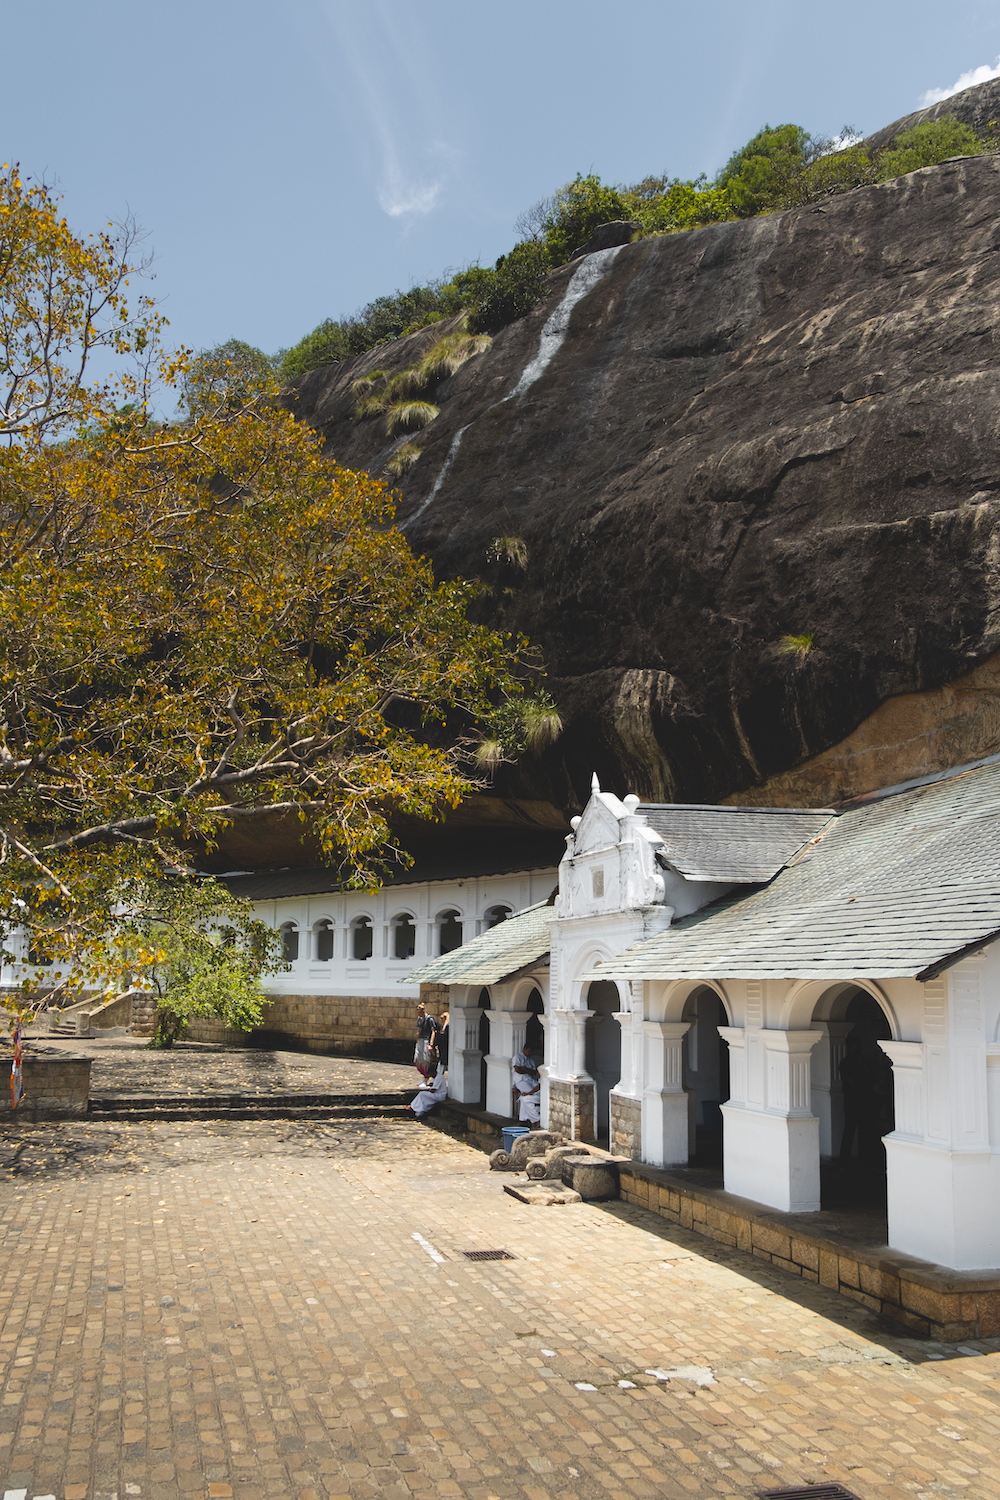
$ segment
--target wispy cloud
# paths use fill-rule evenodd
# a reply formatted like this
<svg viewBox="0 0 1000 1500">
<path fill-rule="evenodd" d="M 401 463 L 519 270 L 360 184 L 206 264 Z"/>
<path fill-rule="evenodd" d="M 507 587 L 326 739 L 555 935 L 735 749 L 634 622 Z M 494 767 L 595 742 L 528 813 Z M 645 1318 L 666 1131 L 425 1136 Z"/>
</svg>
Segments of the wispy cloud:
<svg viewBox="0 0 1000 1500">
<path fill-rule="evenodd" d="M 992 66 L 985 64 L 963 73 L 951 87 L 930 89 L 921 98 L 921 106 L 926 108 L 968 88 L 1000 77 L 1000 56 Z"/>
<path fill-rule="evenodd" d="M 349 80 L 348 90 L 341 90 L 341 105 L 347 104 L 345 93 L 354 97 L 347 109 L 366 163 L 373 193 L 383 211 L 404 226 L 430 214 L 441 201 L 459 154 L 439 137 L 440 111 L 431 103 L 442 94 L 434 59 L 428 55 L 416 14 L 390 0 L 368 0 L 360 7 L 351 0 L 320 0 L 336 38 L 342 64 L 341 81 Z"/>
</svg>

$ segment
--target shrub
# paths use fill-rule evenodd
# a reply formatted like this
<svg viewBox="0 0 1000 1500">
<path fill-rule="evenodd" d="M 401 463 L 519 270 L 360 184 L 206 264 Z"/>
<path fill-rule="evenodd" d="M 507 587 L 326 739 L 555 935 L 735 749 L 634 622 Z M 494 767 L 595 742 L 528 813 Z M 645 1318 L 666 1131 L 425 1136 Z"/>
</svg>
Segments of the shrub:
<svg viewBox="0 0 1000 1500">
<path fill-rule="evenodd" d="M 407 442 L 397 449 L 386 465 L 385 472 L 393 478 L 399 478 L 415 464 L 423 451 L 413 443 Z"/>
<path fill-rule="evenodd" d="M 419 366 L 420 372 L 428 383 L 434 383 L 448 378 L 453 375 L 471 358 L 483 352 L 490 347 L 492 340 L 488 334 L 473 335 L 461 330 L 445 336 L 435 342 Z"/>
<path fill-rule="evenodd" d="M 877 181 L 875 169 L 865 148 L 857 144 L 840 151 L 830 152 L 820 156 L 788 183 L 777 205 L 782 208 L 800 206 L 821 197 L 850 190 Z"/>
<path fill-rule="evenodd" d="M 546 274 L 549 268 L 548 254 L 543 246 L 528 241 L 515 246 L 509 255 L 500 257 L 488 281 L 484 277 L 476 283 L 473 305 L 469 317 L 469 327 L 471 332 L 493 334 L 532 310 L 544 294 Z"/>
<path fill-rule="evenodd" d="M 970 127 L 960 123 L 951 116 L 945 115 L 936 120 L 924 122 L 894 138 L 887 148 L 877 156 L 875 166 L 876 180 L 881 181 L 941 162 L 949 157 L 975 155 L 982 151 L 983 143 Z"/>
<path fill-rule="evenodd" d="M 392 435 L 401 429 L 406 430 L 420 429 L 429 424 L 439 413 L 440 408 L 427 401 L 414 400 L 398 402 L 388 408 L 385 425 L 387 434 Z"/>
<path fill-rule="evenodd" d="M 524 538 L 517 536 L 498 536 L 493 538 L 487 550 L 487 561 L 501 564 L 507 563 L 522 570 L 528 566 L 528 549 Z"/>
<path fill-rule="evenodd" d="M 605 185 L 594 173 L 585 177 L 578 174 L 574 180 L 559 191 L 554 198 L 554 207 L 544 229 L 544 243 L 552 268 L 564 264 L 580 249 L 599 225 L 630 217 L 628 204 L 619 189 Z"/>
<path fill-rule="evenodd" d="M 677 232 L 734 217 L 728 190 L 710 186 L 706 178 L 702 176 L 691 181 L 651 179 L 626 193 L 630 209 L 629 216 L 639 221 L 645 234 Z M 651 181 L 664 182 L 664 188 L 658 195 L 643 194 L 641 190 Z"/>
<path fill-rule="evenodd" d="M 815 141 L 802 127 L 790 123 L 773 128 L 767 125 L 740 150 L 732 155 L 716 179 L 716 187 L 727 189 L 734 212 L 738 217 L 750 217 L 776 206 L 787 193 L 791 183 L 817 155 L 830 144 L 825 141 Z"/>
<path fill-rule="evenodd" d="M 815 639 L 813 630 L 794 634 L 789 634 L 782 637 L 778 644 L 779 651 L 784 655 L 792 657 L 799 661 L 804 660 L 814 648 Z"/>
<path fill-rule="evenodd" d="M 346 335 L 340 323 L 327 319 L 283 355 L 278 376 L 285 383 L 313 369 L 339 363 L 349 358 L 351 354 Z"/>
</svg>

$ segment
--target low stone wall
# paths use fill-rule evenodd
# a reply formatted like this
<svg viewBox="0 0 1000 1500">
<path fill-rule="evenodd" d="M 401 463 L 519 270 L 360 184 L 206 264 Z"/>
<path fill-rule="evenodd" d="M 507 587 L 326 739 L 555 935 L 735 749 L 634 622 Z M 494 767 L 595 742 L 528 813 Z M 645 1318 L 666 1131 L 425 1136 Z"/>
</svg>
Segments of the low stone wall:
<svg viewBox="0 0 1000 1500">
<path fill-rule="evenodd" d="M 567 1140 L 593 1140 L 595 1135 L 595 1096 L 593 1083 L 573 1083 L 562 1080 L 549 1080 L 549 1106 L 548 1129 L 563 1136 Z"/>
<path fill-rule="evenodd" d="M 1000 1335 L 1000 1272 L 959 1272 L 916 1260 L 885 1248 L 841 1242 L 803 1223 L 804 1215 L 781 1214 L 720 1190 L 693 1186 L 672 1173 L 638 1165 L 620 1168 L 620 1198 L 647 1209 L 687 1229 L 749 1253 L 807 1281 L 826 1286 L 921 1335 L 945 1341 Z"/>
<path fill-rule="evenodd" d="M 264 1008 L 260 1025 L 252 1033 L 230 1030 L 214 1019 L 192 1020 L 189 1034 L 196 1040 L 236 1046 L 288 1046 L 322 1054 L 369 1056 L 391 1061 L 408 1061 L 412 1058 L 416 1028 L 416 1000 L 403 997 L 275 995 Z"/>
<path fill-rule="evenodd" d="M 22 1065 L 24 1095 L 16 1110 L 11 1109 L 8 1081 L 10 1054 L 5 1052 L 0 1060 L 0 1069 L 4 1074 L 4 1097 L 0 1099 L 0 1122 L 9 1125 L 86 1116 L 89 1104 L 91 1059 L 57 1052 L 38 1054 L 25 1054 Z"/>
<path fill-rule="evenodd" d="M 638 1162 L 642 1156 L 641 1143 L 642 1100 L 617 1095 L 612 1091 L 610 1095 L 610 1146 L 613 1154 L 628 1157 Z"/>
</svg>

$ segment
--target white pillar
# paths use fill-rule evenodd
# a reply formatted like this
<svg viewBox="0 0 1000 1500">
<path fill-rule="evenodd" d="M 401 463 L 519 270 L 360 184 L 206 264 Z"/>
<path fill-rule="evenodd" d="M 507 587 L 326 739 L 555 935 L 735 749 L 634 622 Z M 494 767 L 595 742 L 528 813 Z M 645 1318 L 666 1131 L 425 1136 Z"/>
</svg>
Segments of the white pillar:
<svg viewBox="0 0 1000 1500">
<path fill-rule="evenodd" d="M 683 1040 L 691 1022 L 644 1021 L 642 1025 L 644 1044 L 642 1107 L 642 1160 L 653 1166 L 687 1164 L 689 1157 L 688 1097 L 683 1087 Z"/>
<path fill-rule="evenodd" d="M 1000 1121 L 993 1106 L 1000 1105 L 1000 1046 L 970 1040 L 964 1047 L 962 1016 L 951 1016 L 951 1048 L 926 1043 L 882 1041 L 878 1043 L 893 1063 L 895 1129 L 884 1140 L 886 1150 L 889 1245 L 894 1249 L 958 1270 L 985 1270 L 1000 1264 Z"/>
<path fill-rule="evenodd" d="M 839 1151 L 844 1124 L 842 1086 L 840 1080 L 839 1068 L 845 1052 L 846 1035 L 852 1030 L 854 1023 L 847 1021 L 815 1022 L 812 1029 L 819 1031 L 822 1040 L 813 1053 L 812 1074 L 812 1108 L 819 1121 L 819 1146 L 821 1158 L 835 1157 Z"/>
<path fill-rule="evenodd" d="M 539 1072 L 541 1088 L 540 1095 L 540 1120 L 541 1128 L 548 1129 L 549 1111 L 549 1081 L 551 1069 L 549 1064 L 550 1048 L 553 1044 L 548 1015 L 543 1014 L 538 1017 L 543 1030 L 545 1063 L 539 1066 Z"/>
<path fill-rule="evenodd" d="M 449 1010 L 449 1042 L 448 1095 L 457 1101 L 478 1106 L 480 1102 L 481 1062 L 482 1054 L 479 1048 L 479 1025 L 483 1011 L 479 1008 L 452 1005 Z"/>
<path fill-rule="evenodd" d="M 822 1037 L 818 1031 L 785 1031 L 760 1029 L 753 1038 L 741 1034 L 741 1028 L 718 1028 L 731 1047 L 731 1066 L 747 1041 L 757 1041 L 764 1052 L 763 1103 L 739 1102 L 736 1091 L 736 1067 L 732 1067 L 734 1087 L 730 1102 L 724 1106 L 724 1179 L 726 1190 L 788 1213 L 820 1210 L 819 1122 L 811 1112 L 811 1051 Z M 747 1090 L 746 1069 L 737 1086 Z"/>
<path fill-rule="evenodd" d="M 526 1025 L 531 1013 L 500 1010 L 487 1011 L 490 1027 L 490 1052 L 486 1057 L 487 1077 L 486 1111 L 506 1119 L 513 1118 L 511 1059 L 523 1046 Z"/>
</svg>

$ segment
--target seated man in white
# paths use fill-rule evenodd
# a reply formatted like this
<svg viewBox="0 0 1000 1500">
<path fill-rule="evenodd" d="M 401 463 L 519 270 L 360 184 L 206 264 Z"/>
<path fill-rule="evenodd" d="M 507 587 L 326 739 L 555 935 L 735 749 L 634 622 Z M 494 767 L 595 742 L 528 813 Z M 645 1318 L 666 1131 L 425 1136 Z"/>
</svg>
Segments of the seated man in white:
<svg viewBox="0 0 1000 1500">
<path fill-rule="evenodd" d="M 444 1069 L 439 1067 L 435 1077 L 427 1080 L 419 1086 L 418 1093 L 411 1102 L 410 1107 L 418 1118 L 427 1113 L 447 1097 L 447 1081 Z"/>
<path fill-rule="evenodd" d="M 530 1125 L 540 1123 L 540 1077 L 532 1057 L 532 1047 L 526 1042 L 522 1049 L 512 1058 L 512 1080 L 514 1089 L 518 1092 L 518 1119 Z"/>
</svg>

